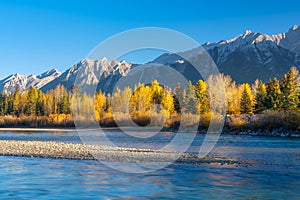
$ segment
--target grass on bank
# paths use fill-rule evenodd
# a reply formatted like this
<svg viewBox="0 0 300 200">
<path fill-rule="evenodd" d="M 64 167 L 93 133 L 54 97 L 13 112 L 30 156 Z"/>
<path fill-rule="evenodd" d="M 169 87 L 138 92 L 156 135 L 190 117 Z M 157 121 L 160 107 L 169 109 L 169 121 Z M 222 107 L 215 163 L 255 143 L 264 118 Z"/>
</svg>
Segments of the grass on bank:
<svg viewBox="0 0 300 200">
<path fill-rule="evenodd" d="M 107 113 L 99 121 L 100 125 L 106 127 L 129 126 L 133 125 L 133 124 L 141 126 L 156 126 L 170 128 L 174 130 L 178 129 L 179 126 L 183 126 L 187 128 L 197 126 L 201 129 L 206 129 L 209 127 L 212 117 L 215 123 L 223 123 L 224 118 L 222 116 L 210 113 L 202 114 L 201 116 L 190 113 L 186 113 L 181 115 L 177 114 L 173 114 L 167 119 L 164 113 L 153 113 L 150 115 L 144 115 L 141 113 L 135 113 L 130 115 L 121 113 L 115 113 L 114 115 Z M 300 112 L 295 112 L 291 113 L 270 111 L 267 111 L 262 114 L 250 115 L 245 114 L 235 115 L 230 115 L 226 117 L 224 126 L 232 130 L 249 129 L 253 130 L 262 129 L 269 129 L 269 130 L 281 128 L 292 130 L 300 130 Z M 51 127 L 56 128 L 61 127 L 75 127 L 73 118 L 71 114 L 58 114 L 56 115 L 50 115 L 49 117 L 43 116 L 19 116 L 19 117 L 8 115 L 4 116 L 0 116 L 0 127 L 4 128 L 25 127 L 32 128 Z M 82 119 L 78 120 L 88 127 L 93 120 Z"/>
</svg>

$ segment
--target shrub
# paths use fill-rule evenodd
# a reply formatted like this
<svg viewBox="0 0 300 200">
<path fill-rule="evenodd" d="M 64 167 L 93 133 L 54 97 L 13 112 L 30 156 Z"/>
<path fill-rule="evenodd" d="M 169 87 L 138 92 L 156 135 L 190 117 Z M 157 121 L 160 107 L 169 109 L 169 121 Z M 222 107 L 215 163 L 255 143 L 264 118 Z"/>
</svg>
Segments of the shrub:
<svg viewBox="0 0 300 200">
<path fill-rule="evenodd" d="M 211 120 L 212 114 L 210 113 L 204 113 L 206 114 L 202 114 L 200 117 L 200 128 L 205 128 L 205 129 L 209 127 Z"/>
<path fill-rule="evenodd" d="M 188 127 L 199 126 L 200 118 L 198 114 L 188 113 L 183 113 L 181 116 L 181 124 L 182 122 L 181 126 Z"/>
<path fill-rule="evenodd" d="M 273 111 L 266 111 L 251 123 L 251 127 L 258 129 L 274 129 L 285 126 L 285 120 L 284 122 L 285 114 L 285 113 Z"/>
<path fill-rule="evenodd" d="M 243 128 L 250 123 L 249 122 L 249 121 L 247 116 L 245 115 L 232 115 L 228 117 L 228 123 L 229 127 L 235 129 L 239 129 Z"/>
<path fill-rule="evenodd" d="M 296 112 L 292 113 L 286 113 L 286 118 L 285 116 L 284 121 L 286 128 L 293 130 L 300 130 L 300 114 L 299 112 Z"/>
</svg>

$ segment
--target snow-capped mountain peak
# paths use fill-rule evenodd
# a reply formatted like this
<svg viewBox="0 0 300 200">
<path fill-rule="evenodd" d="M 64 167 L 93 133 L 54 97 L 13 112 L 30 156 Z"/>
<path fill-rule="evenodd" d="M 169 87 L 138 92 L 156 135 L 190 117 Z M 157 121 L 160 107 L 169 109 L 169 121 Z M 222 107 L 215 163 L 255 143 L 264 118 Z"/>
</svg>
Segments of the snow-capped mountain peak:
<svg viewBox="0 0 300 200">
<path fill-rule="evenodd" d="M 298 25 L 293 25 L 295 26 L 291 27 L 287 33 L 283 33 L 275 35 L 272 35 L 273 40 L 279 45 L 282 46 L 282 47 L 293 51 L 299 55 L 300 55 L 300 29 Z"/>
<path fill-rule="evenodd" d="M 62 73 L 57 70 L 58 69 L 53 68 L 37 76 L 37 78 L 41 79 L 46 77 L 53 76 L 58 76 Z"/>
<path fill-rule="evenodd" d="M 252 31 L 248 29 L 248 30 L 245 31 L 244 35 L 247 35 L 252 33 Z"/>
<path fill-rule="evenodd" d="M 289 30 L 294 31 L 300 28 L 299 27 L 298 25 L 294 25 L 294 26 Z"/>
<path fill-rule="evenodd" d="M 202 45 L 202 46 L 210 55 L 215 62 L 221 72 L 232 76 L 232 78 L 238 82 L 252 82 L 258 78 L 267 81 L 271 78 L 276 77 L 281 78 L 282 75 L 287 72 L 291 66 L 296 66 L 300 67 L 300 29 L 298 26 L 294 26 L 287 31 L 289 32 L 270 36 L 270 35 L 257 32 L 254 32 L 247 30 L 243 33 L 231 39 L 223 40 L 213 43 L 208 42 Z M 176 54 L 164 54 L 153 61 L 162 64 L 171 64 L 175 66 L 184 65 L 184 63 L 179 63 L 175 64 L 177 60 L 180 60 Z M 183 53 L 185 55 L 196 58 L 201 50 L 197 48 Z"/>
<path fill-rule="evenodd" d="M 99 82 L 101 77 L 105 78 L 111 75 L 118 74 L 122 76 L 125 76 L 131 68 L 132 64 L 125 61 L 109 60 L 105 57 L 98 60 L 92 60 L 88 58 L 84 59 L 80 61 L 64 72 L 61 76 L 45 85 L 45 86 L 41 88 L 44 92 L 54 88 L 59 84 L 64 85 L 69 90 L 72 86 L 74 84 L 81 86 L 81 89 L 84 90 L 84 86 L 89 87 L 93 86 L 97 87 L 98 82 Z"/>
<path fill-rule="evenodd" d="M 17 86 L 20 92 L 24 91 L 28 89 L 32 86 L 38 89 L 42 87 L 46 84 L 58 77 L 61 73 L 59 72 L 55 69 L 51 69 L 37 76 L 33 74 L 26 76 L 21 74 L 15 73 L 17 74 L 13 74 L 2 80 L 0 80 L 0 91 L 6 93 L 10 93 L 15 91 L 15 90 Z"/>
</svg>

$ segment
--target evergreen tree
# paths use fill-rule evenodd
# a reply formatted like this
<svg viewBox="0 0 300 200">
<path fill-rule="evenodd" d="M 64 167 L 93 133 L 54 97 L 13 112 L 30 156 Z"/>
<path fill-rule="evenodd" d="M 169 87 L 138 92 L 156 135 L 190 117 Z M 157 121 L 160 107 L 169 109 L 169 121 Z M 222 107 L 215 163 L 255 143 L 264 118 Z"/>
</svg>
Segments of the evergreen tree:
<svg viewBox="0 0 300 200">
<path fill-rule="evenodd" d="M 4 115 L 8 115 L 9 113 L 9 99 L 7 95 L 4 96 L 3 109 Z"/>
<path fill-rule="evenodd" d="M 198 107 L 199 113 L 205 113 L 209 111 L 209 100 L 207 90 L 207 85 L 203 80 L 199 80 L 196 84 L 194 88 L 195 88 L 195 95 L 197 96 L 198 102 Z"/>
<path fill-rule="evenodd" d="M 281 83 L 282 99 L 282 107 L 286 110 L 296 110 L 299 104 L 299 83 L 297 82 L 297 78 L 299 73 L 297 69 L 294 67 L 292 67 L 287 74 L 285 74 Z"/>
<path fill-rule="evenodd" d="M 267 93 L 265 84 L 260 80 L 258 83 L 256 90 L 255 101 L 255 112 L 260 113 L 265 110 L 266 110 L 266 105 L 267 107 L 266 103 Z"/>
<path fill-rule="evenodd" d="M 155 104 L 160 104 L 162 100 L 164 93 L 162 86 L 160 86 L 159 82 L 156 80 L 154 80 L 151 84 L 150 86 L 152 98 L 152 103 Z"/>
<path fill-rule="evenodd" d="M 181 85 L 178 83 L 174 91 L 173 98 L 174 104 L 174 108 L 177 113 L 181 113 L 181 105 L 183 105 L 183 101 L 184 97 L 183 92 L 181 88 Z"/>
<path fill-rule="evenodd" d="M 191 81 L 189 81 L 188 84 L 184 98 L 184 108 L 185 112 L 196 114 L 198 113 L 198 100 L 195 92 L 194 87 Z"/>
<path fill-rule="evenodd" d="M 22 95 L 19 91 L 19 87 L 16 87 L 15 92 L 14 90 L 13 101 L 13 111 L 14 115 L 18 116 L 20 115 L 22 111 L 21 110 L 22 103 L 21 101 Z"/>
<path fill-rule="evenodd" d="M 5 105 L 4 107 L 5 103 L 5 95 L 1 94 L 0 95 L 0 115 L 3 115 L 1 116 L 5 115 Z"/>
<path fill-rule="evenodd" d="M 45 104 L 44 99 L 44 93 L 43 95 L 42 91 L 38 90 L 38 96 L 36 104 L 36 115 L 39 116 L 43 116 L 45 114 L 44 109 L 45 108 L 44 105 Z"/>
<path fill-rule="evenodd" d="M 111 99 L 111 94 L 107 94 L 105 100 L 104 111 L 107 113 L 112 114 Z"/>
<path fill-rule="evenodd" d="M 268 109 L 271 109 L 276 110 L 280 108 L 281 108 L 282 104 L 282 98 L 281 93 L 280 84 L 277 78 L 274 78 L 273 81 L 271 79 L 268 83 L 266 88 L 267 90 L 266 104 Z"/>
<path fill-rule="evenodd" d="M 252 96 L 251 89 L 249 84 L 244 84 L 241 86 L 242 90 L 240 104 L 240 112 L 243 114 L 249 114 L 253 113 L 253 101 Z"/>
<path fill-rule="evenodd" d="M 36 88 L 32 87 L 31 86 L 27 92 L 26 97 L 26 114 L 29 115 L 35 115 L 37 110 L 37 106 L 38 92 Z"/>
<path fill-rule="evenodd" d="M 63 86 L 62 85 L 60 89 L 61 95 L 59 103 L 59 113 L 62 114 L 69 114 L 70 112 L 70 100 L 69 95 L 65 87 Z"/>
</svg>

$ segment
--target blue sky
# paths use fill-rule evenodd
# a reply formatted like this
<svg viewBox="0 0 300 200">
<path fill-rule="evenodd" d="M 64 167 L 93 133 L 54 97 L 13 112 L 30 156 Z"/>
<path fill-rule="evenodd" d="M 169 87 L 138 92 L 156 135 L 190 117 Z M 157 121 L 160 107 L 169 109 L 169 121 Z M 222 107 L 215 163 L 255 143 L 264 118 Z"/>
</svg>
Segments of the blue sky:
<svg viewBox="0 0 300 200">
<path fill-rule="evenodd" d="M 208 41 L 212 42 L 231 38 L 242 33 L 247 29 L 254 31 L 270 34 L 285 32 L 295 24 L 300 24 L 300 4 L 298 0 L 292 1 L 287 0 L 279 3 L 275 1 L 259 1 L 255 0 L 235 1 L 214 0 L 206 1 L 179 1 L 175 0 L 169 1 L 141 1 L 123 1 L 119 0 L 111 1 L 99 1 L 88 0 L 82 1 L 70 0 L 10 0 L 4 1 L 0 0 L 0 80 L 11 73 L 32 74 L 39 74 L 50 68 L 54 67 L 62 71 L 66 69 L 87 56 L 90 51 L 101 42 L 114 34 L 133 28 L 144 27 L 162 27 L 179 31 L 195 39 L 200 43 Z M 140 58 L 131 61 L 141 62 L 149 59 L 148 57 Z"/>
</svg>

